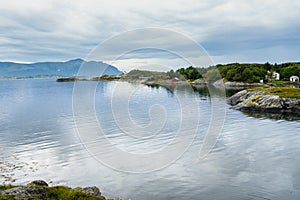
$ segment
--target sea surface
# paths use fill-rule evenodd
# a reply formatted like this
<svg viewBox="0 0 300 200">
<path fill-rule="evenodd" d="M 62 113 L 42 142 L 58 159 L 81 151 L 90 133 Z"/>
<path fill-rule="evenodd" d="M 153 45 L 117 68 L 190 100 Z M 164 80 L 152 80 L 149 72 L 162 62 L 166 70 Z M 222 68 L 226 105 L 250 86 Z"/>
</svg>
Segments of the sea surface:
<svg viewBox="0 0 300 200">
<path fill-rule="evenodd" d="M 249 115 L 229 108 L 222 90 L 213 88 L 182 86 L 172 85 L 168 87 L 150 87 L 143 85 L 124 82 L 88 82 L 74 83 L 70 82 L 58 83 L 53 79 L 32 79 L 28 80 L 0 80 L 0 183 L 24 184 L 35 179 L 41 179 L 53 185 L 84 186 L 98 186 L 105 196 L 136 200 L 156 199 L 160 200 L 175 199 L 210 200 L 237 199 L 300 199 L 300 121 L 296 120 L 259 115 Z M 233 91 L 226 91 L 229 96 Z"/>
</svg>

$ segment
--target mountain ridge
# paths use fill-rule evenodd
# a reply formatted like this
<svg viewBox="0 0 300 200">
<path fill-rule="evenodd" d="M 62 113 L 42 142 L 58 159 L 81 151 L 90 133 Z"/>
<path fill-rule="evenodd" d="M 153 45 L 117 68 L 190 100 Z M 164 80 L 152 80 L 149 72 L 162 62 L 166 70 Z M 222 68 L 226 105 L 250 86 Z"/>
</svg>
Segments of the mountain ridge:
<svg viewBox="0 0 300 200">
<path fill-rule="evenodd" d="M 119 75 L 123 73 L 116 67 L 108 64 L 101 61 L 86 61 L 80 58 L 76 58 L 78 59 L 74 59 L 62 62 L 45 62 L 27 63 L 5 62 L 0 62 L 0 78 L 25 77 L 53 76 L 67 77 L 80 75 L 88 76 L 111 75 Z M 84 71 L 80 70 L 84 68 Z"/>
</svg>

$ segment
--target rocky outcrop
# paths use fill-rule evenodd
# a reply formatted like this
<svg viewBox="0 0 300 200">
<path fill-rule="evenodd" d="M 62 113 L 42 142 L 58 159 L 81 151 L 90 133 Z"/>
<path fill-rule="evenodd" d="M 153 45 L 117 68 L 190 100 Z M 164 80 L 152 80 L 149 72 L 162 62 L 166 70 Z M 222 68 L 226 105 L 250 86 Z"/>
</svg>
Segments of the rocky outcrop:
<svg viewBox="0 0 300 200">
<path fill-rule="evenodd" d="M 265 91 L 250 91 L 244 90 L 242 91 L 237 93 L 228 99 L 228 103 L 233 106 L 231 108 L 244 111 L 254 111 L 275 112 L 295 113 L 300 115 L 300 99 L 290 98 L 280 98 L 279 96 L 271 94 Z"/>
<path fill-rule="evenodd" d="M 65 186 L 57 186 L 49 187 L 47 183 L 41 180 L 37 180 L 30 183 L 25 186 L 0 185 L 0 199 L 23 199 L 21 200 L 38 199 L 44 200 L 51 199 L 79 199 L 77 200 L 84 199 L 105 200 L 106 198 L 102 196 L 100 191 L 98 187 L 94 186 L 93 187 L 77 188 L 73 189 Z"/>
<path fill-rule="evenodd" d="M 231 88 L 240 88 L 242 89 L 256 87 L 265 87 L 267 86 L 261 83 L 254 83 L 238 82 L 232 82 L 220 80 L 217 81 L 212 84 L 216 87 L 225 87 L 230 89 Z"/>
<path fill-rule="evenodd" d="M 77 187 L 79 188 L 74 188 L 80 190 L 86 193 L 94 196 L 99 197 L 101 198 L 102 196 L 100 191 L 98 187 L 94 186 L 90 187 L 87 187 L 83 188 Z"/>
<path fill-rule="evenodd" d="M 32 182 L 27 185 L 29 186 L 35 186 L 48 187 L 48 185 L 45 181 L 41 180 L 34 180 L 36 181 L 32 181 Z"/>
<path fill-rule="evenodd" d="M 5 196 L 11 196 L 15 198 L 13 199 L 23 199 L 25 200 L 34 198 L 39 199 L 47 199 L 48 197 L 46 189 L 44 187 L 36 186 L 23 186 L 21 187 L 17 187 L 9 189 L 2 191 L 0 191 L 0 195 Z"/>
</svg>

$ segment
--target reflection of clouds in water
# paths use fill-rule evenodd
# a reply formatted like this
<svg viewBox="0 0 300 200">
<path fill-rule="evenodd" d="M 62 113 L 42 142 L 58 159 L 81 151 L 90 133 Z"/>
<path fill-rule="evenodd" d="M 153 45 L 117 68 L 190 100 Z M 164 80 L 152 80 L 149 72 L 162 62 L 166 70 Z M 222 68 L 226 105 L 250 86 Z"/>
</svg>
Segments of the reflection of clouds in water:
<svg viewBox="0 0 300 200">
<path fill-rule="evenodd" d="M 166 94 L 164 89 L 159 89 L 149 92 L 150 88 L 143 85 L 130 84 L 125 82 L 115 83 L 113 87 L 108 85 L 113 93 L 105 97 L 107 99 L 95 96 L 100 100 L 96 102 L 96 106 L 99 122 L 107 138 L 115 145 L 127 151 L 145 152 L 153 151 L 157 151 L 161 148 L 176 136 L 176 131 L 179 127 L 181 118 L 180 105 L 176 99 L 171 97 Z M 110 107 L 105 108 L 105 104 L 110 105 L 112 110 L 110 110 Z M 167 102 L 164 98 L 168 98 Z M 117 133 L 115 131 L 119 129 Z"/>
<path fill-rule="evenodd" d="M 293 187 L 296 190 L 300 191 L 300 167 L 299 169 L 300 163 L 300 159 L 298 158 L 296 158 L 296 164 L 295 164 L 293 169 L 292 171 Z"/>
<path fill-rule="evenodd" d="M 298 136 L 294 133 L 296 122 L 291 123 L 292 126 L 288 127 L 283 127 L 278 123 L 270 123 L 270 120 L 252 120 L 246 118 L 242 121 L 237 118 L 235 120 L 230 118 L 236 111 L 232 111 L 229 116 L 227 125 L 225 126 L 224 135 L 221 140 L 227 144 L 227 148 L 224 152 L 228 151 L 226 157 L 230 156 L 227 162 L 231 162 L 229 166 L 223 165 L 227 170 L 232 169 L 228 177 L 238 185 L 241 180 L 250 187 L 255 184 L 275 193 L 279 191 L 292 191 L 292 179 L 293 175 L 291 171 L 293 167 L 294 163 L 291 159 L 296 151 L 295 147 L 299 145 L 297 140 Z M 241 168 L 237 168 L 237 166 L 241 166 Z"/>
<path fill-rule="evenodd" d="M 228 110 L 223 133 L 214 149 L 205 159 L 199 160 L 198 155 L 210 117 L 210 101 L 197 101 L 200 111 L 200 125 L 197 137 L 189 151 L 182 157 L 167 168 L 151 173 L 133 175 L 114 171 L 91 158 L 79 141 L 78 137 L 74 129 L 74 124 L 70 107 L 66 106 L 69 102 L 68 95 L 61 98 L 52 98 L 50 94 L 43 97 L 36 97 L 38 101 L 48 99 L 52 100 L 31 108 L 31 111 L 38 114 L 28 114 L 33 117 L 23 118 L 24 122 L 21 127 L 17 122 L 13 128 L 10 123 L 1 121 L 0 132 L 0 157 L 6 156 L 10 162 L 28 163 L 25 168 L 13 172 L 18 183 L 26 183 L 35 179 L 43 179 L 54 184 L 66 184 L 74 187 L 95 185 L 99 186 L 103 193 L 112 195 L 117 194 L 123 198 L 140 199 L 150 198 L 163 199 L 169 199 L 173 196 L 182 199 L 227 199 L 258 199 L 262 197 L 273 199 L 299 199 L 299 158 L 299 122 L 278 121 L 263 119 L 249 118 L 239 111 Z M 136 143 L 118 132 L 115 127 L 107 125 L 105 129 L 108 137 L 122 148 L 133 151 L 138 151 L 143 148 L 155 150 L 173 138 L 167 133 L 150 142 L 140 140 L 140 143 Z M 97 100 L 100 111 L 104 113 L 101 123 L 112 118 L 102 108 L 113 93 L 108 93 L 115 86 L 112 81 L 100 87 L 100 91 L 106 93 Z M 167 91 L 163 89 L 153 90 L 146 87 L 145 91 L 156 93 L 169 102 L 172 97 L 167 95 Z M 190 97 L 189 89 L 180 88 L 177 92 L 185 96 Z M 125 158 L 115 157 L 125 164 L 129 161 Z M 108 157 L 112 155 L 108 147 L 104 155 Z M 49 115 L 40 115 L 43 109 L 47 111 Z M 84 125 L 91 125 L 87 117 Z M 133 117 L 143 115 L 140 113 L 133 113 Z M 186 126 L 186 136 L 191 134 Z M 148 98 L 154 98 L 157 94 L 151 94 Z M 52 108 L 56 104 L 62 104 L 57 108 Z M 3 124 L 9 125 L 10 129 L 5 128 Z M 13 108 L 3 107 L 8 111 Z M 63 96 L 66 91 L 60 90 Z M 25 106 L 29 102 L 21 102 Z M 19 116 L 14 113 L 10 117 Z M 34 172 L 29 169 L 34 166 Z M 19 159 L 17 162 L 12 155 Z M 198 95 L 203 96 L 205 91 Z M 182 135 L 181 139 L 186 139 Z M 96 144 L 95 148 L 99 148 Z"/>
<path fill-rule="evenodd" d="M 38 166 L 38 162 L 33 161 L 29 162 L 24 161 L 23 159 L 21 160 L 14 154 L 9 155 L 11 156 L 4 156 L 2 153 L 0 156 L 0 184 L 8 184 L 16 182 L 18 178 L 22 176 L 24 177 L 28 176 L 28 174 L 36 172 L 38 169 L 37 164 Z"/>
</svg>

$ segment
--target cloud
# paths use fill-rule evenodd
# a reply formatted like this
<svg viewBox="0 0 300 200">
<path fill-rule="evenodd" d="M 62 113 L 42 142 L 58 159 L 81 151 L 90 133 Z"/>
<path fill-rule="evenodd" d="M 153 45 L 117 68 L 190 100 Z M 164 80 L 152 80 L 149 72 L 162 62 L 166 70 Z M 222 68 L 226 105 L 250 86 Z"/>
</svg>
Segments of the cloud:
<svg viewBox="0 0 300 200">
<path fill-rule="evenodd" d="M 255 60 L 256 56 L 263 60 L 269 59 L 280 62 L 298 59 L 294 54 L 300 53 L 299 38 L 300 1 L 290 0 L 285 1 L 273 0 L 260 1 L 256 0 L 251 1 L 241 0 L 217 0 L 213 1 L 207 0 L 192 0 L 140 1 L 134 0 L 120 1 L 112 0 L 108 1 L 86 0 L 63 1 L 55 0 L 50 1 L 36 0 L 2 0 L 0 4 L 0 60 L 10 60 L 30 62 L 49 60 L 65 60 L 77 57 L 85 58 L 98 44 L 125 31 L 147 27 L 153 27 L 164 28 L 180 32 L 192 38 L 205 47 L 208 51 L 218 62 Z M 175 39 L 171 45 L 189 51 Z M 276 54 L 279 48 L 281 52 L 293 52 L 277 54 L 270 59 L 270 55 Z M 110 48 L 109 54 L 114 52 L 110 50 L 119 48 L 117 43 L 115 46 Z"/>
</svg>

